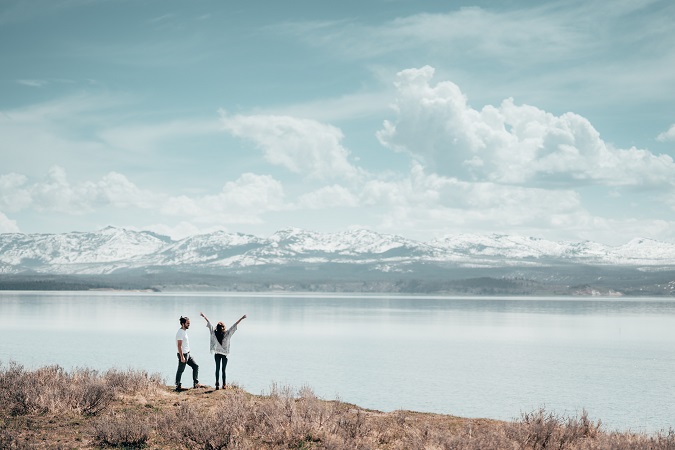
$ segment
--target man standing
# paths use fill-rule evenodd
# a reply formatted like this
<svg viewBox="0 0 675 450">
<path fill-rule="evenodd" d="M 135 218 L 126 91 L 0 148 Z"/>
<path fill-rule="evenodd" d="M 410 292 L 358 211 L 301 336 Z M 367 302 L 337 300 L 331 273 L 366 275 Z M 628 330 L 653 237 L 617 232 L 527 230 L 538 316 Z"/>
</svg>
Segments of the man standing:
<svg viewBox="0 0 675 450">
<path fill-rule="evenodd" d="M 176 333 L 178 364 L 176 375 L 176 391 L 180 391 L 183 390 L 181 386 L 181 377 L 186 365 L 190 365 L 192 369 L 193 379 L 193 388 L 203 387 L 198 383 L 198 373 L 199 367 L 195 360 L 191 357 L 190 353 L 189 338 L 187 332 L 190 325 L 190 318 L 181 316 L 180 319 L 181 328 Z"/>
</svg>

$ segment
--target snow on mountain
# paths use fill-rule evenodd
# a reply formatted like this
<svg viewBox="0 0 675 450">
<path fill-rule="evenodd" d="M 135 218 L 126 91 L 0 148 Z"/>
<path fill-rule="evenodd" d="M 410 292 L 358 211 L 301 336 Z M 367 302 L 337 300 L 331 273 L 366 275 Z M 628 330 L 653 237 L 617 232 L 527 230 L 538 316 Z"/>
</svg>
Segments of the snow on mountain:
<svg viewBox="0 0 675 450">
<path fill-rule="evenodd" d="M 625 244 L 616 248 L 610 257 L 608 256 L 607 260 L 619 264 L 632 263 L 640 265 L 661 264 L 675 264 L 675 244 L 656 241 L 651 239 L 637 238 Z"/>
<path fill-rule="evenodd" d="M 49 273 L 109 273 L 120 269 L 152 267 L 177 267 L 190 269 L 297 263 L 305 264 L 330 262 L 347 263 L 375 263 L 390 270 L 397 270 L 398 265 L 414 262 L 441 262 L 470 267 L 488 266 L 493 267 L 518 265 L 583 264 L 640 265 L 653 267 L 675 265 L 675 245 L 648 239 L 635 239 L 621 246 L 613 247 L 591 242 L 557 242 L 531 237 L 494 234 L 490 235 L 458 234 L 427 242 L 415 241 L 398 236 L 381 234 L 367 230 L 353 230 L 335 233 L 321 233 L 294 228 L 281 230 L 266 238 L 238 233 L 217 232 L 189 237 L 178 241 L 152 233 L 109 227 L 96 232 L 86 233 L 75 232 L 60 234 L 0 234 L 0 273 L 15 273 L 26 271 Z"/>
<path fill-rule="evenodd" d="M 335 233 L 320 233 L 296 229 L 288 229 L 277 232 L 269 238 L 273 248 L 278 248 L 281 253 L 286 252 L 294 254 L 302 254 L 308 252 L 313 252 L 346 256 L 371 255 L 382 255 L 397 249 L 415 249 L 424 245 L 424 244 L 393 235 L 384 235 L 367 230 L 358 230 Z"/>
<path fill-rule="evenodd" d="M 557 260 L 561 262 L 572 262 L 594 264 L 624 264 L 629 260 L 630 251 L 625 251 L 623 255 L 618 254 L 613 248 L 589 241 L 580 242 L 550 241 L 538 238 L 521 236 L 493 234 L 489 235 L 459 234 L 446 237 L 436 241 L 438 245 L 459 256 L 466 257 L 502 258 L 507 260 L 536 261 Z M 675 256 L 675 248 L 670 254 Z M 666 255 L 662 253 L 660 257 L 662 258 Z"/>
<path fill-rule="evenodd" d="M 435 242 L 441 247 L 460 255 L 519 258 L 561 257 L 568 247 L 564 244 L 531 237 L 512 236 L 495 234 L 489 235 L 460 234 L 448 236 Z"/>
<path fill-rule="evenodd" d="M 160 251 L 147 262 L 149 266 L 151 262 L 156 265 L 174 265 L 203 264 L 221 261 L 238 256 L 254 248 L 264 245 L 264 241 L 258 237 L 237 233 L 228 233 L 220 231 L 213 233 L 193 236 L 172 243 Z"/>
<path fill-rule="evenodd" d="M 151 254 L 165 247 L 169 239 L 149 232 L 136 232 L 118 228 L 108 227 L 97 232 L 91 233 L 84 233 L 76 232 L 61 234 L 0 234 L 0 262 L 16 266 L 23 266 L 32 267 L 44 265 L 93 264 L 127 260 L 140 256 Z"/>
</svg>

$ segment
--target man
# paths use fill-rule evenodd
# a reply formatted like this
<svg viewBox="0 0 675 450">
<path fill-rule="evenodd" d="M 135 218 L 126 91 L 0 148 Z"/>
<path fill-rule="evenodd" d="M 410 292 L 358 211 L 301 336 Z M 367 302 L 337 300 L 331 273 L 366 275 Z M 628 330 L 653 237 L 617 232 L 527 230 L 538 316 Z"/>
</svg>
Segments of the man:
<svg viewBox="0 0 675 450">
<path fill-rule="evenodd" d="M 203 387 L 198 383 L 198 373 L 199 367 L 195 360 L 191 357 L 190 352 L 189 338 L 187 332 L 190 326 L 190 318 L 181 316 L 180 319 L 181 328 L 176 333 L 178 364 L 176 375 L 176 391 L 184 390 L 181 386 L 181 378 L 186 365 L 190 365 L 192 369 L 193 381 L 193 388 Z"/>
</svg>

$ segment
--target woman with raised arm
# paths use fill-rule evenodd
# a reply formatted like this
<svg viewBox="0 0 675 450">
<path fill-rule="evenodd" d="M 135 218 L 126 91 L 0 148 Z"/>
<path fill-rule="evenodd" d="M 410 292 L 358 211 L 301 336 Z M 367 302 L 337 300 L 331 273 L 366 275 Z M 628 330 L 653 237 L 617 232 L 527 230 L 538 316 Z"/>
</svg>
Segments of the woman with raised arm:
<svg viewBox="0 0 675 450">
<path fill-rule="evenodd" d="M 248 316 L 244 315 L 228 329 L 224 326 L 223 322 L 218 322 L 215 329 L 209 320 L 201 311 L 200 314 L 206 321 L 206 325 L 210 331 L 210 351 L 214 354 L 216 369 L 215 374 L 216 380 L 215 389 L 219 390 L 219 376 L 222 363 L 222 373 L 223 389 L 226 389 L 226 367 L 230 350 L 230 338 L 237 329 L 237 325 Z"/>
</svg>

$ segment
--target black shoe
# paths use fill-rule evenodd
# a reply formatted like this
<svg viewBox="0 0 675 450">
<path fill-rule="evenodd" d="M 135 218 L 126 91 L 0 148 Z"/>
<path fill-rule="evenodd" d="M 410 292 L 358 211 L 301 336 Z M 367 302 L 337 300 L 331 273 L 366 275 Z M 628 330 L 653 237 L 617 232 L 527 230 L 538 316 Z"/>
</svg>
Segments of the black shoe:
<svg viewBox="0 0 675 450">
<path fill-rule="evenodd" d="M 216 383 L 215 388 L 215 390 L 219 390 L 220 388 L 218 383 Z"/>
<path fill-rule="evenodd" d="M 182 388 L 181 385 L 177 385 L 175 389 L 175 392 L 180 392 L 185 390 L 187 389 Z"/>
</svg>

